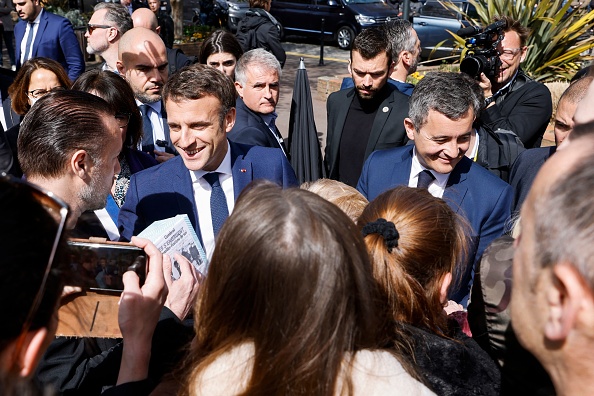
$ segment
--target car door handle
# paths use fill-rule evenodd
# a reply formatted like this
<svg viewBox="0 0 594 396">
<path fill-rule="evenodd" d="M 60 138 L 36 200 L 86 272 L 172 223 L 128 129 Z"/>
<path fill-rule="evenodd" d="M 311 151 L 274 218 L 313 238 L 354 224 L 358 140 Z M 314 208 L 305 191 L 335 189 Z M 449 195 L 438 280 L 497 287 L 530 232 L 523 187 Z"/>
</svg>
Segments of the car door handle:
<svg viewBox="0 0 594 396">
<path fill-rule="evenodd" d="M 425 22 L 419 22 L 418 25 L 422 26 L 426 26 L 428 24 Z"/>
</svg>

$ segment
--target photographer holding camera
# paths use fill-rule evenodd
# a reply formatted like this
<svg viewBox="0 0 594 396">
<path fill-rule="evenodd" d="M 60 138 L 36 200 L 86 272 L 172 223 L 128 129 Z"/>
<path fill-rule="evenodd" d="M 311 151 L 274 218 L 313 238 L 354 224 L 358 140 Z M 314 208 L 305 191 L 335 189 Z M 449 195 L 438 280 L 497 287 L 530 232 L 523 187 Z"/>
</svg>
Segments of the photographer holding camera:
<svg viewBox="0 0 594 396">
<path fill-rule="evenodd" d="M 552 101 L 550 92 L 546 86 L 532 79 L 520 69 L 520 65 L 525 59 L 528 49 L 526 45 L 530 30 L 518 21 L 506 16 L 495 17 L 495 22 L 501 22 L 503 37 L 496 46 L 499 58 L 493 74 L 482 72 L 477 77 L 485 96 L 485 107 L 480 115 L 480 123 L 493 130 L 502 129 L 513 131 L 519 137 L 526 148 L 540 147 L 542 138 L 552 114 Z"/>
</svg>

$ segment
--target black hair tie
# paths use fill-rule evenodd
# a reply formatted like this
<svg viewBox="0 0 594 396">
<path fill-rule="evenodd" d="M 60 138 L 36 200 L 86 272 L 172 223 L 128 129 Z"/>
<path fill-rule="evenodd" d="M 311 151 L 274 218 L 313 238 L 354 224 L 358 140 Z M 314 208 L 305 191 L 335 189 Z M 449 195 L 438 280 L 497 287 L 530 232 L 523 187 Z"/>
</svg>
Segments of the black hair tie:
<svg viewBox="0 0 594 396">
<path fill-rule="evenodd" d="M 398 246 L 399 234 L 393 222 L 389 222 L 382 218 L 380 218 L 375 221 L 367 224 L 363 227 L 362 232 L 363 237 L 364 237 L 370 234 L 378 234 L 382 236 L 384 240 L 387 247 L 388 252 L 391 253 L 393 248 Z"/>
</svg>

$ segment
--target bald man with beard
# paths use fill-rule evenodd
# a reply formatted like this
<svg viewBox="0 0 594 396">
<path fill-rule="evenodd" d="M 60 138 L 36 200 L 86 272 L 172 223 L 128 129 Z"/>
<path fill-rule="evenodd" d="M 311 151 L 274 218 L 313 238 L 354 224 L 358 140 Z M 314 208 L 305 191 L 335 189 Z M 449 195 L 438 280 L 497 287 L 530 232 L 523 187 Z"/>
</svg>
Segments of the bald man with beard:
<svg viewBox="0 0 594 396">
<path fill-rule="evenodd" d="M 154 31 L 141 27 L 135 27 L 124 34 L 120 40 L 117 65 L 118 71 L 130 84 L 143 117 L 143 135 L 141 143 L 141 150 L 155 157 L 158 162 L 164 162 L 176 156 L 176 151 L 172 145 L 167 124 L 166 115 L 162 101 L 162 89 L 168 78 L 168 63 L 165 46 L 161 38 Z"/>
</svg>

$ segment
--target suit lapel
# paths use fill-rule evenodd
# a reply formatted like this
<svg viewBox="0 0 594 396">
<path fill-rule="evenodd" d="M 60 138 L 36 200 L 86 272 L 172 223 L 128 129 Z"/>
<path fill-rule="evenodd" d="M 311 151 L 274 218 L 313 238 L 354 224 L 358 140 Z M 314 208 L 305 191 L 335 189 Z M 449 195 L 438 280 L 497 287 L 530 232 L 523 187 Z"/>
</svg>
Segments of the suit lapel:
<svg viewBox="0 0 594 396">
<path fill-rule="evenodd" d="M 38 51 L 39 47 L 39 44 L 44 33 L 44 32 L 48 25 L 47 15 L 47 11 L 44 10 L 43 13 L 42 17 L 40 18 L 40 22 L 38 28 L 33 45 L 32 56 L 32 58 L 37 56 Z"/>
<path fill-rule="evenodd" d="M 232 174 L 234 190 L 234 197 L 236 201 L 241 192 L 253 179 L 253 171 L 252 162 L 244 158 L 244 153 L 239 146 L 232 142 L 229 141 L 231 149 L 231 156 Z"/>
<path fill-rule="evenodd" d="M 345 99 L 341 105 L 339 102 L 339 107 L 334 116 L 335 120 L 335 124 L 334 135 L 332 139 L 332 148 L 331 146 L 332 154 L 332 158 L 334 158 L 334 163 L 330 165 L 329 173 L 333 173 L 333 168 L 337 165 L 337 161 L 339 154 L 339 150 L 341 138 L 344 126 L 349 109 L 355 94 L 355 88 L 351 88 L 351 89 L 346 95 Z"/>
<path fill-rule="evenodd" d="M 192 180 L 189 171 L 185 166 L 182 158 L 179 156 L 169 161 L 176 161 L 175 168 L 171 173 L 176 176 L 169 178 L 171 191 L 174 191 L 176 196 L 180 214 L 187 214 L 193 226 L 200 241 L 202 242 L 197 209 L 193 188 Z"/>
<path fill-rule="evenodd" d="M 464 156 L 451 173 L 446 186 L 443 197 L 454 211 L 460 212 L 465 196 L 468 191 L 466 180 L 472 161 Z"/>
<path fill-rule="evenodd" d="M 22 21 L 15 25 L 14 31 L 15 37 L 15 46 L 16 44 L 15 52 L 16 62 L 19 67 L 21 64 L 20 58 L 21 56 L 21 43 L 24 37 L 24 33 L 26 26 L 26 22 Z"/>
<path fill-rule="evenodd" d="M 408 186 L 408 181 L 409 181 L 412 163 L 412 153 L 413 145 L 405 146 L 405 147 L 399 161 L 395 162 L 391 175 L 390 188 L 397 186 Z"/>
<path fill-rule="evenodd" d="M 393 109 L 394 103 L 394 97 L 393 92 L 381 103 L 378 109 L 373 123 L 371 133 L 367 143 L 365 154 L 366 158 L 373 152 L 382 133 L 385 125 Z"/>
</svg>

